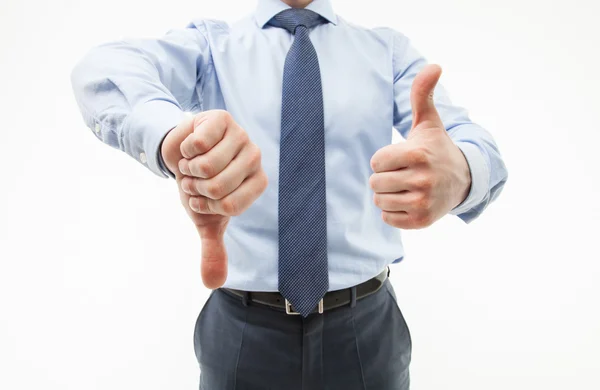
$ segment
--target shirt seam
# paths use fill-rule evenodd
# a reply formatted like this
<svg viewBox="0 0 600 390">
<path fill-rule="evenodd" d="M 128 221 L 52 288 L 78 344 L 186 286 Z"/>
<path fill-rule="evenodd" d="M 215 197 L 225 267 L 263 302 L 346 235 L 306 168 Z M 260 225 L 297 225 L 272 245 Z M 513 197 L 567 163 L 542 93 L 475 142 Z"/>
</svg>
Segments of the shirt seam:
<svg viewBox="0 0 600 390">
<path fill-rule="evenodd" d="M 227 32 L 219 24 L 207 19 L 202 19 L 200 25 L 196 25 L 196 28 L 198 31 L 207 42 L 208 52 L 209 50 L 206 66 L 202 73 L 198 75 L 196 82 L 200 87 L 200 94 L 197 108 L 201 111 L 204 111 L 204 92 L 208 77 L 214 69 L 214 61 L 212 53 L 212 47 L 210 39 L 209 39 L 207 22 L 211 22 L 211 24 L 219 28 L 224 32 Z M 203 28 L 197 28 L 201 26 Z"/>
<path fill-rule="evenodd" d="M 355 319 L 354 308 L 351 308 L 350 311 L 351 313 L 352 323 L 354 334 L 355 345 L 357 350 L 357 354 L 360 370 L 361 376 L 361 380 L 363 388 L 364 390 L 368 389 L 366 387 L 364 372 L 364 370 L 362 364 L 362 360 L 360 354 L 360 349 L 358 343 L 356 328 Z"/>
<path fill-rule="evenodd" d="M 245 309 L 244 325 L 241 333 L 240 346 L 238 350 L 238 355 L 237 355 L 235 368 L 234 375 L 233 380 L 234 378 L 234 389 L 236 388 L 237 384 L 238 373 L 238 369 L 240 361 L 241 353 L 243 347 L 243 343 L 248 320 L 249 307 L 245 306 L 246 311 Z"/>
</svg>

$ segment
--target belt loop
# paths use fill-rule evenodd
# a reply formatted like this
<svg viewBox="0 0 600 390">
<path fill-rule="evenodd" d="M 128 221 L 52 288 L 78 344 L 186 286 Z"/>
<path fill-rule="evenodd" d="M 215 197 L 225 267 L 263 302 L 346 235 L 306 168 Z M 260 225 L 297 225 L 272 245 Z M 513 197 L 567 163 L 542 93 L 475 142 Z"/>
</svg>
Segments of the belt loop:
<svg viewBox="0 0 600 390">
<path fill-rule="evenodd" d="M 357 295 L 356 286 L 352 286 L 354 287 L 351 287 L 351 300 L 350 307 L 353 308 L 356 306 L 356 300 Z"/>
<path fill-rule="evenodd" d="M 246 307 L 248 306 L 249 297 L 249 293 L 248 291 L 244 291 L 243 293 L 242 300 L 243 305 Z"/>
</svg>

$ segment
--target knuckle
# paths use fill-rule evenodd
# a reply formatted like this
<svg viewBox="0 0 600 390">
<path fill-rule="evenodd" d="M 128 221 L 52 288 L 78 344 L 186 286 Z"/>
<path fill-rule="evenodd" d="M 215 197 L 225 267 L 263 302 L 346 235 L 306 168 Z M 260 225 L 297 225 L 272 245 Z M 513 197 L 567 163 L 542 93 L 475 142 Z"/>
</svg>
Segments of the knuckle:
<svg viewBox="0 0 600 390">
<path fill-rule="evenodd" d="M 240 213 L 240 209 L 238 204 L 233 199 L 229 198 L 228 199 L 224 199 L 221 203 L 221 207 L 225 214 L 227 215 L 234 216 L 238 216 Z"/>
<path fill-rule="evenodd" d="M 225 188 L 223 183 L 221 181 L 217 180 L 212 180 L 207 184 L 206 191 L 208 196 L 212 199 L 220 199 L 225 195 L 224 192 Z"/>
<path fill-rule="evenodd" d="M 262 154 L 260 149 L 257 145 L 253 144 L 250 154 L 250 162 L 251 166 L 260 166 L 262 158 Z"/>
<path fill-rule="evenodd" d="M 198 159 L 198 160 L 194 162 L 194 170 L 193 174 L 200 177 L 207 178 L 215 176 L 215 167 L 212 161 L 208 158 Z"/>
<path fill-rule="evenodd" d="M 433 187 L 433 178 L 431 175 L 425 174 L 427 175 L 421 175 L 416 178 L 414 183 L 415 187 L 425 191 L 430 191 Z"/>
<path fill-rule="evenodd" d="M 239 144 L 244 145 L 248 144 L 251 141 L 247 132 L 240 128 L 239 132 L 240 133 L 236 135 L 236 138 L 239 143 Z"/>
<path fill-rule="evenodd" d="M 200 124 L 210 115 L 210 111 L 202 111 L 192 116 L 193 128 L 197 127 Z"/>
<path fill-rule="evenodd" d="M 219 109 L 213 111 L 213 115 L 214 119 L 220 122 L 224 125 L 227 125 L 232 120 L 232 116 L 231 115 L 228 111 Z"/>
<path fill-rule="evenodd" d="M 411 161 L 415 164 L 419 165 L 428 164 L 429 160 L 428 154 L 426 150 L 422 147 L 418 147 L 410 151 L 409 157 Z"/>
<path fill-rule="evenodd" d="M 431 197 L 430 197 L 426 195 L 421 195 L 423 196 L 419 196 L 415 203 L 416 208 L 423 211 L 428 212 L 431 210 L 432 204 Z"/>
<path fill-rule="evenodd" d="M 206 139 L 197 135 L 194 135 L 192 139 L 192 146 L 195 150 L 200 151 L 204 151 L 209 148 Z"/>
<path fill-rule="evenodd" d="M 269 181 L 266 172 L 265 173 L 264 169 L 258 177 L 259 182 L 260 190 L 261 193 L 265 191 L 268 186 Z"/>
</svg>

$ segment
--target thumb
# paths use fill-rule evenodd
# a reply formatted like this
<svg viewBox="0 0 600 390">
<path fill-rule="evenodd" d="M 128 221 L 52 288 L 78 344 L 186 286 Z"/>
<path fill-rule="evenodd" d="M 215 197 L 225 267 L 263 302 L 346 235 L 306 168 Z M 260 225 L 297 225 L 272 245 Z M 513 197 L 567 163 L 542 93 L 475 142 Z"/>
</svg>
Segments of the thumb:
<svg viewBox="0 0 600 390">
<path fill-rule="evenodd" d="M 441 76 L 442 70 L 439 65 L 428 65 L 422 69 L 414 79 L 411 91 L 411 97 L 410 97 L 413 115 L 413 129 L 420 124 L 425 124 L 429 127 L 443 127 L 441 119 L 435 107 L 433 98 L 434 94 L 434 90 Z"/>
<path fill-rule="evenodd" d="M 209 217 L 219 218 L 216 222 L 202 226 L 198 226 L 198 230 L 201 238 L 202 249 L 201 272 L 202 279 L 205 286 L 210 289 L 215 289 L 221 287 L 225 282 L 227 275 L 227 254 L 223 238 L 225 230 L 229 220 L 229 217 L 213 215 Z"/>
</svg>

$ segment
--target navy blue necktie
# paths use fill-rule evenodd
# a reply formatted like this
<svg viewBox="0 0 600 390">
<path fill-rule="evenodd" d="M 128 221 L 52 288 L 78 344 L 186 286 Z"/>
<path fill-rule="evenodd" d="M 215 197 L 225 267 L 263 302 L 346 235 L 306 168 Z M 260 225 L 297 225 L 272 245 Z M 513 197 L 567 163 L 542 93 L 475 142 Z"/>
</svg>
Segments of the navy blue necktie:
<svg viewBox="0 0 600 390">
<path fill-rule="evenodd" d="M 279 183 L 279 291 L 290 302 L 293 309 L 305 317 L 313 311 L 329 288 L 327 253 L 326 181 L 325 170 L 324 117 L 322 88 L 318 57 L 309 37 L 309 29 L 326 21 L 314 11 L 290 8 L 271 18 L 270 25 L 286 29 L 295 37 L 286 58 L 283 77 Z"/>
</svg>

